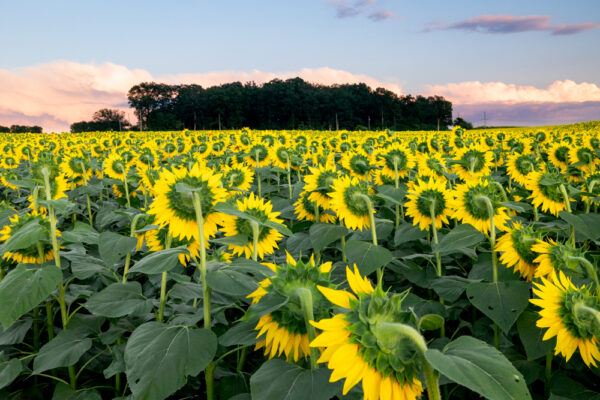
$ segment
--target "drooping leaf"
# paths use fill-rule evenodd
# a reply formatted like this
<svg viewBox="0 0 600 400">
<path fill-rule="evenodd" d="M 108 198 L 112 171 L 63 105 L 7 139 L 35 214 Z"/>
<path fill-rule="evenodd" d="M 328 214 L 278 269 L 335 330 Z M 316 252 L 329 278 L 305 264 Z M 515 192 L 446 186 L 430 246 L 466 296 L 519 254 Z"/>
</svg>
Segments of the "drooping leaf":
<svg viewBox="0 0 600 400">
<path fill-rule="evenodd" d="M 22 361 L 17 358 L 13 358 L 4 362 L 0 362 L 0 389 L 4 388 L 13 382 L 19 375 L 23 369 Z"/>
<path fill-rule="evenodd" d="M 31 327 L 33 322 L 31 318 L 25 318 L 18 321 L 11 325 L 9 329 L 3 330 L 0 326 L 0 346 L 10 345 L 15 344 L 21 343 L 25 337 L 25 336 Z"/>
<path fill-rule="evenodd" d="M 315 251 L 319 251 L 323 250 L 326 246 L 340 239 L 348 234 L 348 229 L 342 226 L 338 225 L 327 224 L 321 223 L 314 224 L 309 228 L 311 242 Z"/>
<path fill-rule="evenodd" d="M 523 344 L 528 360 L 535 360 L 546 355 L 550 351 L 555 347 L 555 339 L 543 341 L 544 330 L 536 326 L 536 322 L 540 318 L 538 314 L 530 311 L 524 311 L 517 321 L 517 328 L 521 341 Z"/>
<path fill-rule="evenodd" d="M 79 336 L 74 332 L 70 330 L 66 330 L 61 332 L 49 342 L 42 346 L 38 354 L 34 360 L 34 374 L 38 374 L 48 370 L 60 367 L 64 367 L 73 365 L 92 347 L 92 340 L 85 337 Z"/>
<path fill-rule="evenodd" d="M 143 258 L 134 264 L 134 265 L 130 270 L 130 272 L 136 272 L 148 274 L 158 274 L 173 269 L 179 262 L 179 255 L 187 253 L 187 249 L 184 245 L 179 247 L 166 249 L 148 254 Z"/>
<path fill-rule="evenodd" d="M 134 250 L 137 244 L 137 238 L 124 236 L 114 232 L 106 231 L 99 234 L 99 243 L 98 241 L 99 252 L 102 259 L 107 265 L 111 267 L 116 263 L 125 257 L 127 253 Z"/>
<path fill-rule="evenodd" d="M 452 230 L 442 238 L 437 246 L 432 246 L 432 250 L 435 252 L 444 253 L 448 253 L 453 252 L 461 248 L 469 247 L 479 243 L 485 240 L 485 236 L 471 225 L 469 224 L 461 224 Z"/>
<path fill-rule="evenodd" d="M 125 363 L 128 382 L 134 395 L 137 400 L 163 400 L 183 386 L 189 376 L 197 376 L 209 363 L 214 357 L 217 347 L 217 339 L 214 333 L 207 329 L 200 329 L 195 327 L 166 325 L 158 322 L 148 322 L 136 328 L 128 340 L 125 350 Z"/>
<path fill-rule="evenodd" d="M 0 248 L 0 252 L 3 254 L 7 252 L 28 248 L 39 242 L 44 236 L 43 229 L 38 219 L 35 219 L 28 222 L 15 232 L 11 236 Z"/>
<path fill-rule="evenodd" d="M 144 297 L 142 293 L 142 286 L 137 282 L 130 282 L 122 283 L 118 282 L 110 285 L 101 291 L 90 297 L 84 305 L 92 314 L 110 318 L 116 318 L 128 315 L 139 315 L 147 313 L 152 309 L 152 302 Z"/>
<path fill-rule="evenodd" d="M 390 262 L 393 258 L 392 253 L 384 247 L 376 246 L 371 243 L 353 240 L 349 240 L 346 244 L 346 252 L 350 265 L 356 264 L 362 275 L 367 275 Z"/>
<path fill-rule="evenodd" d="M 43 266 L 39 268 L 27 268 L 24 264 L 19 264 L 16 268 L 10 271 L 0 282 L 0 322 L 6 331 L 16 320 L 46 299 L 57 287 L 62 278 L 62 273 L 60 269 L 52 265 Z"/>
<path fill-rule="evenodd" d="M 529 400 L 531 397 L 523 375 L 508 361 L 504 355 L 493 347 L 482 341 L 469 336 L 462 336 L 446 345 L 443 351 L 428 349 L 425 353 L 426 359 L 433 367 L 451 380 L 491 400 Z"/>
</svg>

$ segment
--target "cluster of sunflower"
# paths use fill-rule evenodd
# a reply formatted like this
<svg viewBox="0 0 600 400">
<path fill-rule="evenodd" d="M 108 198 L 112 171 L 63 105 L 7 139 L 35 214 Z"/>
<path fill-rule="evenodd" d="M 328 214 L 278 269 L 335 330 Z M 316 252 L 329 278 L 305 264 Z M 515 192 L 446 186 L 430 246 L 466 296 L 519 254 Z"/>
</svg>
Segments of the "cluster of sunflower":
<svg viewBox="0 0 600 400">
<path fill-rule="evenodd" d="M 206 254 L 223 263 L 242 258 L 263 262 L 271 272 L 248 297 L 245 318 L 253 322 L 257 341 L 255 348 L 268 358 L 281 357 L 294 364 L 328 363 L 332 382 L 344 380 L 342 396 L 360 383 L 365 399 L 417 399 L 424 393 L 423 374 L 428 365 L 421 347 L 407 336 L 389 336 L 395 323 L 418 330 L 416 314 L 403 303 L 411 287 L 380 267 L 369 280 L 348 260 L 344 236 L 310 258 L 300 250 L 292 258 L 290 241 L 284 236 L 308 230 L 312 225 L 342 226 L 358 235 L 369 232 L 373 246 L 381 246 L 386 225 L 398 229 L 407 222 L 427 234 L 426 244 L 435 255 L 436 275 L 444 275 L 443 255 L 436 251 L 439 236 L 461 224 L 470 225 L 489 240 L 492 257 L 533 285 L 531 303 L 537 307 L 537 327 L 544 329 L 544 340 L 556 340 L 554 352 L 569 361 L 577 351 L 588 368 L 596 367 L 600 357 L 600 286 L 594 257 L 598 251 L 596 242 L 580 232 L 579 215 L 595 214 L 600 204 L 600 142 L 596 131 L 583 125 L 578 129 L 554 127 L 535 129 L 465 131 L 459 127 L 447 132 L 375 132 L 239 131 L 111 133 L 1 136 L 0 176 L 3 200 L 0 211 L 8 215 L 0 232 L 4 259 L 12 263 L 42 264 L 55 258 L 53 240 L 78 219 L 96 227 L 104 202 L 112 200 L 126 211 L 143 216 L 144 228 L 136 232 L 138 247 L 154 253 L 172 247 L 187 249 L 179 257 L 180 264 L 198 266 L 206 291 Z M 62 218 L 55 230 L 49 210 L 67 202 L 73 207 L 72 218 Z M 16 238 L 34 228 L 40 238 L 34 243 L 19 244 Z M 275 297 L 284 299 L 276 309 L 260 307 Z M 205 304 L 205 326 L 210 328 L 210 304 Z"/>
</svg>

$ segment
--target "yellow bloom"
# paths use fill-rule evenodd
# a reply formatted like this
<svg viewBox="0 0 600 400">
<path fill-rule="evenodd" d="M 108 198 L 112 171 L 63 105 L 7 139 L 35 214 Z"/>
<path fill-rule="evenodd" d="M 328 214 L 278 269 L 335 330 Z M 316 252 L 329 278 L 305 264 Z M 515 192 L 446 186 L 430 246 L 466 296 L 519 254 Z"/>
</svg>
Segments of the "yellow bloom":
<svg viewBox="0 0 600 400">
<path fill-rule="evenodd" d="M 356 177 L 350 178 L 347 176 L 343 176 L 333 181 L 333 191 L 331 194 L 332 199 L 330 204 L 331 208 L 344 223 L 347 228 L 362 230 L 370 227 L 370 218 L 369 209 L 365 201 L 361 196 L 368 196 L 372 190 L 363 182 L 359 181 Z"/>
<path fill-rule="evenodd" d="M 446 185 L 445 180 L 436 180 L 430 179 L 426 182 L 418 180 L 411 189 L 410 193 L 406 196 L 408 200 L 406 204 L 406 215 L 413 217 L 413 225 L 418 225 L 421 230 L 429 230 L 432 224 L 431 213 L 431 208 L 433 205 L 435 216 L 435 225 L 437 229 L 441 228 L 443 223 L 447 224 L 450 211 L 450 203 L 452 199 L 452 193 L 446 189 Z"/>
</svg>

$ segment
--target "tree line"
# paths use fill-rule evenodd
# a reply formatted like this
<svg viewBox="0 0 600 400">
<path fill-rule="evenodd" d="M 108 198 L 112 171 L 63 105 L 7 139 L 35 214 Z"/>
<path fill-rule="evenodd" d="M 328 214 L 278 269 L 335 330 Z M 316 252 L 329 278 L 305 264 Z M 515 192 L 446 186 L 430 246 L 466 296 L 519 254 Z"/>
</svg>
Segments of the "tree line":
<svg viewBox="0 0 600 400">
<path fill-rule="evenodd" d="M 276 79 L 261 85 L 251 82 L 246 83 L 234 82 L 206 88 L 196 84 L 172 85 L 162 83 L 146 82 L 133 86 L 128 93 L 129 105 L 135 109 L 143 130 L 220 129 L 238 129 L 246 126 L 255 129 L 307 129 L 330 130 L 342 129 L 355 130 L 378 129 L 407 130 L 428 130 L 445 129 L 452 124 L 452 104 L 441 96 L 400 96 L 383 88 L 372 89 L 364 83 L 325 86 L 309 83 L 300 78 L 284 80 Z M 140 129 L 139 123 L 135 129 Z"/>
<path fill-rule="evenodd" d="M 42 127 L 36 125 L 32 126 L 20 125 L 11 125 L 10 127 L 2 126 L 0 124 L 0 133 L 42 133 Z"/>
</svg>

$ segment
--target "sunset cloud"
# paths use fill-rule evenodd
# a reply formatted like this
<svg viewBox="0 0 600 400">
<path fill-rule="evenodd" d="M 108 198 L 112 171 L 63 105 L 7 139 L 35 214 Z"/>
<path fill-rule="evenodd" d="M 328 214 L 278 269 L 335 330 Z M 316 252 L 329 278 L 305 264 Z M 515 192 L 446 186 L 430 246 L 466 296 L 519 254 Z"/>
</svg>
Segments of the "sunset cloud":
<svg viewBox="0 0 600 400">
<path fill-rule="evenodd" d="M 336 17 L 340 19 L 353 18 L 362 15 L 366 15 L 368 19 L 374 22 L 379 22 L 400 17 L 391 11 L 383 9 L 376 9 L 377 4 L 377 0 L 357 0 L 353 1 L 345 0 L 337 0 L 329 3 L 336 10 Z"/>
<path fill-rule="evenodd" d="M 430 23 L 431 27 L 425 31 L 440 30 L 461 30 L 494 34 L 503 34 L 536 31 L 545 31 L 549 32 L 553 35 L 565 35 L 574 34 L 589 30 L 600 28 L 600 24 L 596 23 L 558 24 L 554 25 L 550 23 L 552 16 L 543 15 L 539 16 L 526 16 L 522 17 L 509 15 L 482 15 L 469 19 L 449 24 L 445 24 L 440 22 Z"/>
<path fill-rule="evenodd" d="M 402 94 L 402 87 L 396 83 L 380 81 L 369 76 L 326 67 L 284 72 L 267 72 L 256 70 L 249 72 L 229 71 L 161 76 L 154 76 L 144 69 L 133 69 L 112 63 L 94 64 L 84 64 L 66 61 L 59 61 L 32 67 L 13 70 L 0 70 L 0 125 L 23 124 L 37 124 L 43 126 L 45 131 L 68 131 L 70 124 L 77 121 L 89 119 L 94 112 L 101 108 L 115 108 L 129 112 L 128 119 L 133 115 L 127 103 L 127 91 L 134 85 L 144 81 L 153 81 L 177 84 L 195 83 L 206 87 L 234 81 L 264 83 L 276 78 L 286 79 L 298 76 L 310 82 L 325 85 L 363 82 L 374 88 L 383 87 L 398 94 Z"/>
</svg>

